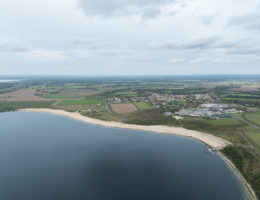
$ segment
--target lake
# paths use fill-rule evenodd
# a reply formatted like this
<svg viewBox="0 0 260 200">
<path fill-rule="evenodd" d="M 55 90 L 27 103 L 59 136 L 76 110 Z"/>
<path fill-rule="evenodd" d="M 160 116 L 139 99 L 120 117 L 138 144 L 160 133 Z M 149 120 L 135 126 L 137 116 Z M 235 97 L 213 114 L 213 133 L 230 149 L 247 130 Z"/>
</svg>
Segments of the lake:
<svg viewBox="0 0 260 200">
<path fill-rule="evenodd" d="M 138 131 L 108 128 L 84 123 L 60 116 L 36 112 L 10 112 L 0 114 L 0 199 L 7 200 L 129 200 L 210 200 L 239 200 L 245 199 L 248 192 L 228 165 L 215 153 L 210 151 L 207 146 L 193 139 L 175 135 L 159 134 Z"/>
</svg>

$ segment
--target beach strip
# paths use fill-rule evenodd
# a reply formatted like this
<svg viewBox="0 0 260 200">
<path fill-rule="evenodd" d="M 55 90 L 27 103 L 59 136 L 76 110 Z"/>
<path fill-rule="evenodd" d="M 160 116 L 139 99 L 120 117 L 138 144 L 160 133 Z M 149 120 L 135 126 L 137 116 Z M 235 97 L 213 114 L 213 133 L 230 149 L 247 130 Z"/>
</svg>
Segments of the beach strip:
<svg viewBox="0 0 260 200">
<path fill-rule="evenodd" d="M 224 148 L 229 145 L 233 145 L 230 142 L 216 136 L 200 132 L 179 127 L 173 127 L 161 125 L 150 125 L 152 126 L 144 125 L 140 125 L 121 123 L 122 122 L 106 121 L 100 120 L 84 116 L 77 112 L 68 112 L 63 110 L 49 109 L 45 109 L 32 108 L 28 109 L 19 109 L 22 111 L 40 112 L 44 112 L 52 114 L 65 116 L 73 119 L 81 121 L 87 123 L 103 126 L 115 128 L 127 129 L 134 130 L 139 130 L 143 131 L 159 133 L 174 134 L 189 137 L 191 137 L 200 141 L 208 145 L 212 148 L 216 150 L 219 150 Z"/>
</svg>

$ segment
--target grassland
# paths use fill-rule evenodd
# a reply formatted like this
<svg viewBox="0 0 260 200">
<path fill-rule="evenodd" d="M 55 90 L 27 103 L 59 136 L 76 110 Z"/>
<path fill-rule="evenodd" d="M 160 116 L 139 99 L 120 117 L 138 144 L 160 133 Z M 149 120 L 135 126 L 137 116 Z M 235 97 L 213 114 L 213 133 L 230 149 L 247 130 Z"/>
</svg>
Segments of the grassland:
<svg viewBox="0 0 260 200">
<path fill-rule="evenodd" d="M 252 113 L 247 113 L 245 116 L 246 119 L 250 121 L 259 126 L 260 126 L 260 110 L 257 111 Z"/>
<path fill-rule="evenodd" d="M 260 131 L 248 131 L 243 134 L 249 139 L 249 140 L 258 150 L 260 153 Z"/>
<path fill-rule="evenodd" d="M 139 110 L 152 109 L 153 108 L 149 103 L 145 102 L 135 102 L 134 104 Z"/>
<path fill-rule="evenodd" d="M 85 116 L 94 118 L 106 121 L 117 121 L 122 122 L 124 119 L 125 118 L 121 116 L 119 117 L 111 113 L 109 113 L 103 110 L 104 111 L 94 112 L 82 112 L 81 114 Z"/>
<path fill-rule="evenodd" d="M 124 92 L 122 93 L 113 93 L 113 95 L 116 95 L 124 97 L 135 97 L 138 96 L 134 93 L 132 93 L 128 92 L 130 93 Z"/>
<path fill-rule="evenodd" d="M 42 95 L 43 98 L 56 99 L 69 99 L 80 98 L 80 96 L 65 95 Z"/>
<path fill-rule="evenodd" d="M 81 105 L 96 104 L 103 104 L 104 102 L 104 100 L 102 99 L 84 99 L 80 100 L 64 100 L 60 102 L 57 106 L 64 106 L 77 105 Z"/>
<path fill-rule="evenodd" d="M 13 102 L 0 101 L 0 111 L 9 111 L 24 108 L 48 108 L 55 102 L 53 101 L 21 101 L 17 102 L 11 101 Z"/>
<path fill-rule="evenodd" d="M 233 134 L 242 133 L 243 129 L 244 129 L 249 126 L 248 125 L 247 123 L 238 118 L 234 118 L 216 119 L 214 120 L 201 118 L 185 117 L 184 119 L 180 121 L 183 127 L 190 129 L 195 130 L 206 132 L 214 134 Z"/>
</svg>

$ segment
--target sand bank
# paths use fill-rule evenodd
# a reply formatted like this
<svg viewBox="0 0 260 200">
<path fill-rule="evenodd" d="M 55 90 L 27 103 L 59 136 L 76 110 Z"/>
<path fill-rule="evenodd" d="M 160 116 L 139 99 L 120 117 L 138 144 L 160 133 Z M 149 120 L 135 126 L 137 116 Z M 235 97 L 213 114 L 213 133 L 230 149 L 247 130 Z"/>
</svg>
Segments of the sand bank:
<svg viewBox="0 0 260 200">
<path fill-rule="evenodd" d="M 23 111 L 45 112 L 52 114 L 66 116 L 71 118 L 77 120 L 88 123 L 109 127 L 126 129 L 137 130 L 152 132 L 161 133 L 174 134 L 189 137 L 191 137 L 200 141 L 206 144 L 215 149 L 222 149 L 227 146 L 232 144 L 230 142 L 216 136 L 200 132 L 178 127 L 174 127 L 159 125 L 153 125 L 151 126 L 143 125 L 125 124 L 127 123 L 116 122 L 104 121 L 88 117 L 83 116 L 79 113 L 75 112 L 76 113 L 67 112 L 62 110 L 46 109 L 37 109 L 31 108 L 33 109 L 20 109 Z"/>
</svg>

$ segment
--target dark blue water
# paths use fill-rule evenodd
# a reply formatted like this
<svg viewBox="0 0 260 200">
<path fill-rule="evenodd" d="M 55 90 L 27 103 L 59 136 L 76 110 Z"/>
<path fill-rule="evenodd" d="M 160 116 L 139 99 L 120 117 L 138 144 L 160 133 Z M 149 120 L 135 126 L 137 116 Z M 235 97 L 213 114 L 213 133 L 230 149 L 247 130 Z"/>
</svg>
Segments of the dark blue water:
<svg viewBox="0 0 260 200">
<path fill-rule="evenodd" d="M 243 193 L 235 175 L 219 156 L 208 152 L 208 147 L 192 139 L 171 135 L 163 135 L 136 131 L 108 128 L 91 125 L 72 120 L 68 118 L 42 113 L 20 112 L 0 113 L 0 200 L 175 200 L 238 200 L 243 199 Z"/>
</svg>

